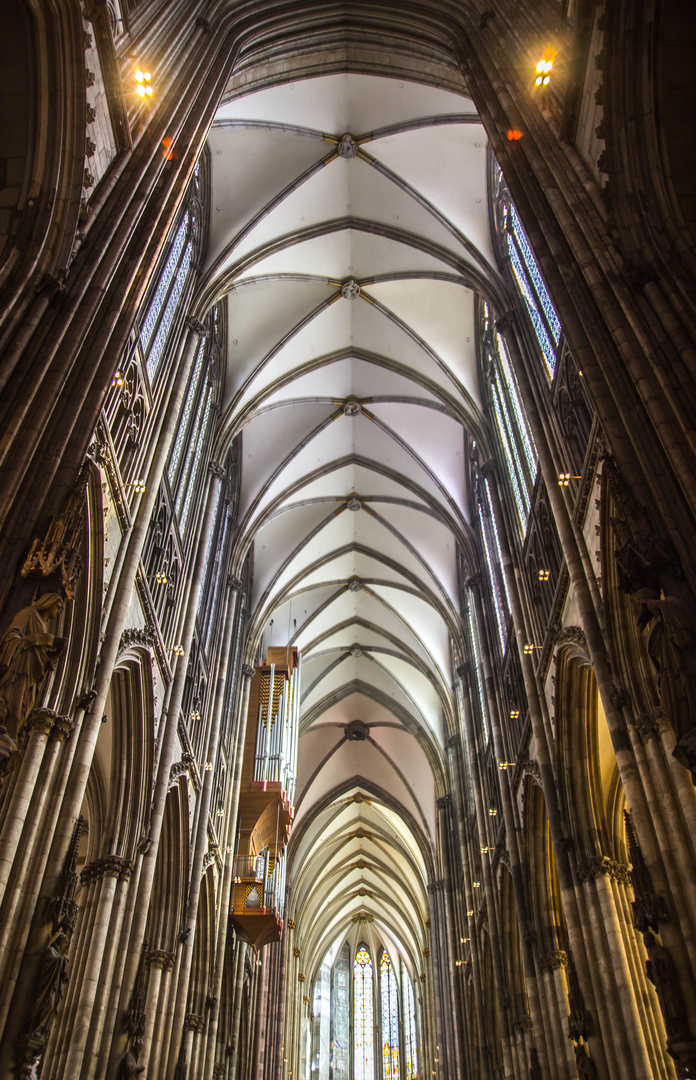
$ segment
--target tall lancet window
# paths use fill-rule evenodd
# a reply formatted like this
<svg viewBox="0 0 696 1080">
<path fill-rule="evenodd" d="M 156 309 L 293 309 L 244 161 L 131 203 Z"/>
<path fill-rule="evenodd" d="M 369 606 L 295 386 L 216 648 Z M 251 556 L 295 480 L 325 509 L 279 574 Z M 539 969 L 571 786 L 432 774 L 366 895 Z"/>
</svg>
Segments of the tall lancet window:
<svg viewBox="0 0 696 1080">
<path fill-rule="evenodd" d="M 373 1007 L 373 964 L 367 947 L 363 944 L 357 949 L 354 964 L 354 1080 L 374 1080 L 375 1074 L 374 1068 Z"/>
<path fill-rule="evenodd" d="M 503 241 L 505 254 L 509 259 L 513 276 L 538 342 L 550 379 L 554 376 L 559 349 L 561 325 L 516 209 L 510 198 L 500 167 L 496 164 L 494 168 L 493 195 L 496 206 L 496 217 Z"/>
<path fill-rule="evenodd" d="M 140 332 L 140 343 L 146 358 L 146 369 L 150 382 L 154 379 L 164 352 L 168 337 L 190 268 L 193 248 L 192 233 L 192 213 L 187 209 L 177 224 L 169 241 L 167 256 Z"/>
<path fill-rule="evenodd" d="M 488 304 L 484 302 L 482 306 L 482 338 L 492 411 L 499 438 L 503 461 L 509 476 L 522 533 L 525 533 L 531 506 L 531 497 L 537 470 L 537 453 L 522 403 L 517 382 L 503 337 L 494 329 Z"/>
<path fill-rule="evenodd" d="M 380 974 L 383 1074 L 383 1080 L 399 1080 L 400 1075 L 399 1062 L 399 1007 L 396 975 L 387 952 L 383 950 L 380 960 Z"/>
<path fill-rule="evenodd" d="M 415 1003 L 412 983 L 406 970 L 402 968 L 403 1025 L 404 1037 L 404 1080 L 417 1080 L 418 1074 Z"/>
</svg>

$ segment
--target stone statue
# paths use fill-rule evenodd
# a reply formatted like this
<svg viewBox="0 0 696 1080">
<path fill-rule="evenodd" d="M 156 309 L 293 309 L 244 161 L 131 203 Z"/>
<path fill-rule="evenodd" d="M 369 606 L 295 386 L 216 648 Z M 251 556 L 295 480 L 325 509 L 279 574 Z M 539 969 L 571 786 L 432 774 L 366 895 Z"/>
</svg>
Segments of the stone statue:
<svg viewBox="0 0 696 1080">
<path fill-rule="evenodd" d="M 34 1040 L 45 1047 L 56 1014 L 69 976 L 69 962 L 66 953 L 68 942 L 68 936 L 62 931 L 51 939 L 41 954 L 39 961 L 33 995 L 34 1004 L 27 1030 Z"/>
<path fill-rule="evenodd" d="M 656 670 L 662 702 L 675 731 L 677 743 L 673 754 L 681 764 L 690 770 L 696 783 L 696 639 L 686 609 L 679 598 L 662 594 L 651 588 L 642 588 L 635 593 L 635 600 L 642 605 L 637 625 L 642 629 L 650 626 L 647 644 L 649 654 Z"/>
<path fill-rule="evenodd" d="M 138 1065 L 138 1059 L 142 1046 L 142 1038 L 138 1036 L 133 1040 L 133 1045 L 128 1047 L 121 1061 L 119 1073 L 120 1080 L 129 1080 L 142 1074 L 145 1070 L 145 1065 Z"/>
<path fill-rule="evenodd" d="M 598 1075 L 596 1067 L 585 1047 L 585 1043 L 577 1043 L 574 1047 L 578 1076 L 582 1080 L 587 1077 L 590 1080 L 598 1080 Z"/>
<path fill-rule="evenodd" d="M 687 1017 L 687 1011 L 673 960 L 668 950 L 658 942 L 652 932 L 648 931 L 642 935 L 648 955 L 646 967 L 648 977 L 655 987 L 659 1000 L 667 1034 L 669 1039 L 691 1038 Z"/>
<path fill-rule="evenodd" d="M 48 632 L 47 622 L 62 612 L 63 600 L 58 594 L 50 592 L 18 612 L 0 641 L 0 697 L 4 702 L 5 715 L 0 728 L 0 761 L 4 761 L 13 752 L 8 737 L 16 750 L 17 738 L 33 707 L 41 681 L 55 666 L 67 643 L 65 639 Z"/>
</svg>

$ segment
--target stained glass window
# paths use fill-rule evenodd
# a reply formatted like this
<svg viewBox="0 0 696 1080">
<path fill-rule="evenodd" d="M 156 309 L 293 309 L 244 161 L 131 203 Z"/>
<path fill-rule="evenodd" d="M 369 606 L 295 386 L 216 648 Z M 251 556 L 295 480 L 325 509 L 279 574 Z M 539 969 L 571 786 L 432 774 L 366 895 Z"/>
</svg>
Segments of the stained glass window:
<svg viewBox="0 0 696 1080">
<path fill-rule="evenodd" d="M 361 945 L 357 950 L 353 967 L 354 991 L 354 1080 L 374 1080 L 373 1008 L 373 964 L 369 953 L 365 945 Z"/>
<path fill-rule="evenodd" d="M 157 324 L 160 313 L 165 303 L 170 286 L 176 272 L 186 240 L 189 221 L 189 213 L 185 212 L 176 232 L 170 252 L 141 330 L 140 339 L 143 350 L 147 350 Z"/>
<path fill-rule="evenodd" d="M 206 339 L 202 338 L 199 345 L 193 372 L 190 381 L 183 412 L 179 421 L 179 426 L 174 446 L 172 451 L 168 468 L 168 480 L 173 488 L 191 417 L 192 410 L 198 395 L 199 385 L 206 348 Z"/>
<path fill-rule="evenodd" d="M 182 533 L 185 531 L 189 514 L 197 488 L 197 484 L 204 458 L 204 452 L 213 401 L 214 389 L 210 382 L 205 395 L 205 405 L 199 431 L 197 435 L 193 457 L 193 462 L 190 474 L 187 467 L 188 480 L 186 482 L 185 497 L 180 516 L 180 529 Z"/>
<path fill-rule="evenodd" d="M 147 369 L 148 377 L 152 382 L 160 362 L 178 303 L 189 271 L 192 251 L 192 245 L 190 240 L 187 245 L 171 291 L 154 341 L 147 358 Z"/>
<path fill-rule="evenodd" d="M 477 690 L 485 742 L 489 737 L 489 730 L 486 704 L 483 687 L 483 675 L 478 646 L 478 630 L 472 605 L 470 604 L 468 610 L 468 616 L 473 667 L 474 674 Z"/>
<path fill-rule="evenodd" d="M 383 951 L 380 960 L 380 977 L 382 1036 L 383 1080 L 399 1080 L 399 1008 L 398 1003 L 397 980 L 391 961 L 386 951 Z"/>
<path fill-rule="evenodd" d="M 415 1004 L 412 984 L 407 972 L 403 970 L 402 984 L 403 998 L 403 1022 L 404 1038 L 405 1080 L 417 1080 L 418 1073 Z"/>
<path fill-rule="evenodd" d="M 341 949 L 337 957 L 332 971 L 331 1004 L 331 1047 L 330 1080 L 348 1080 L 350 1067 L 350 945 L 346 942 Z"/>
<path fill-rule="evenodd" d="M 554 376 L 562 327 L 544 281 L 525 231 L 516 209 L 510 198 L 500 167 L 496 164 L 493 174 L 493 192 L 499 204 L 499 219 L 506 254 L 509 258 L 513 277 L 536 337 L 550 377 Z"/>
</svg>

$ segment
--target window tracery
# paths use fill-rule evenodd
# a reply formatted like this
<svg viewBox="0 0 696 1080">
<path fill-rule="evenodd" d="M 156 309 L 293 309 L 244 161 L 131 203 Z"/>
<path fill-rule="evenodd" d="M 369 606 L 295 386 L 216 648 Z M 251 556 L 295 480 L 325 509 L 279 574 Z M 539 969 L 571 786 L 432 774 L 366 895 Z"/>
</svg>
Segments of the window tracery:
<svg viewBox="0 0 696 1080">
<path fill-rule="evenodd" d="M 493 173 L 493 196 L 496 212 L 496 220 L 503 244 L 503 254 L 509 258 L 512 275 L 543 356 L 549 378 L 553 379 L 558 358 L 562 327 L 540 271 L 527 236 L 506 185 L 500 167 L 495 163 Z"/>
<path fill-rule="evenodd" d="M 353 966 L 354 990 L 354 1080 L 374 1080 L 373 1007 L 373 964 L 367 947 L 363 944 L 357 950 Z"/>
<path fill-rule="evenodd" d="M 400 1075 L 399 1062 L 399 1007 L 396 975 L 388 954 L 385 949 L 380 956 L 380 976 L 382 1039 L 383 1080 L 399 1080 Z"/>
<path fill-rule="evenodd" d="M 418 1062 L 416 1028 L 415 999 L 411 980 L 406 970 L 402 968 L 403 1019 L 404 1041 L 404 1080 L 417 1080 L 418 1074 Z"/>
</svg>

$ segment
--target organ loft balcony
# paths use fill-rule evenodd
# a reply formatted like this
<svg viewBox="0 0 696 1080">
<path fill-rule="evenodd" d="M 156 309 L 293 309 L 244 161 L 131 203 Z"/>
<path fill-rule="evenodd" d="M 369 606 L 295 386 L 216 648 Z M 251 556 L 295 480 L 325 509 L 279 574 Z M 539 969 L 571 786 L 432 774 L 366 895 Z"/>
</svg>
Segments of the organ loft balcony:
<svg viewBox="0 0 696 1080">
<path fill-rule="evenodd" d="M 237 853 L 235 861 L 231 914 L 237 928 L 258 948 L 282 936 L 285 889 L 285 852 L 293 819 L 299 725 L 300 661 L 296 647 L 269 648 L 266 659 L 259 664 L 251 681 L 241 779 Z"/>
</svg>

